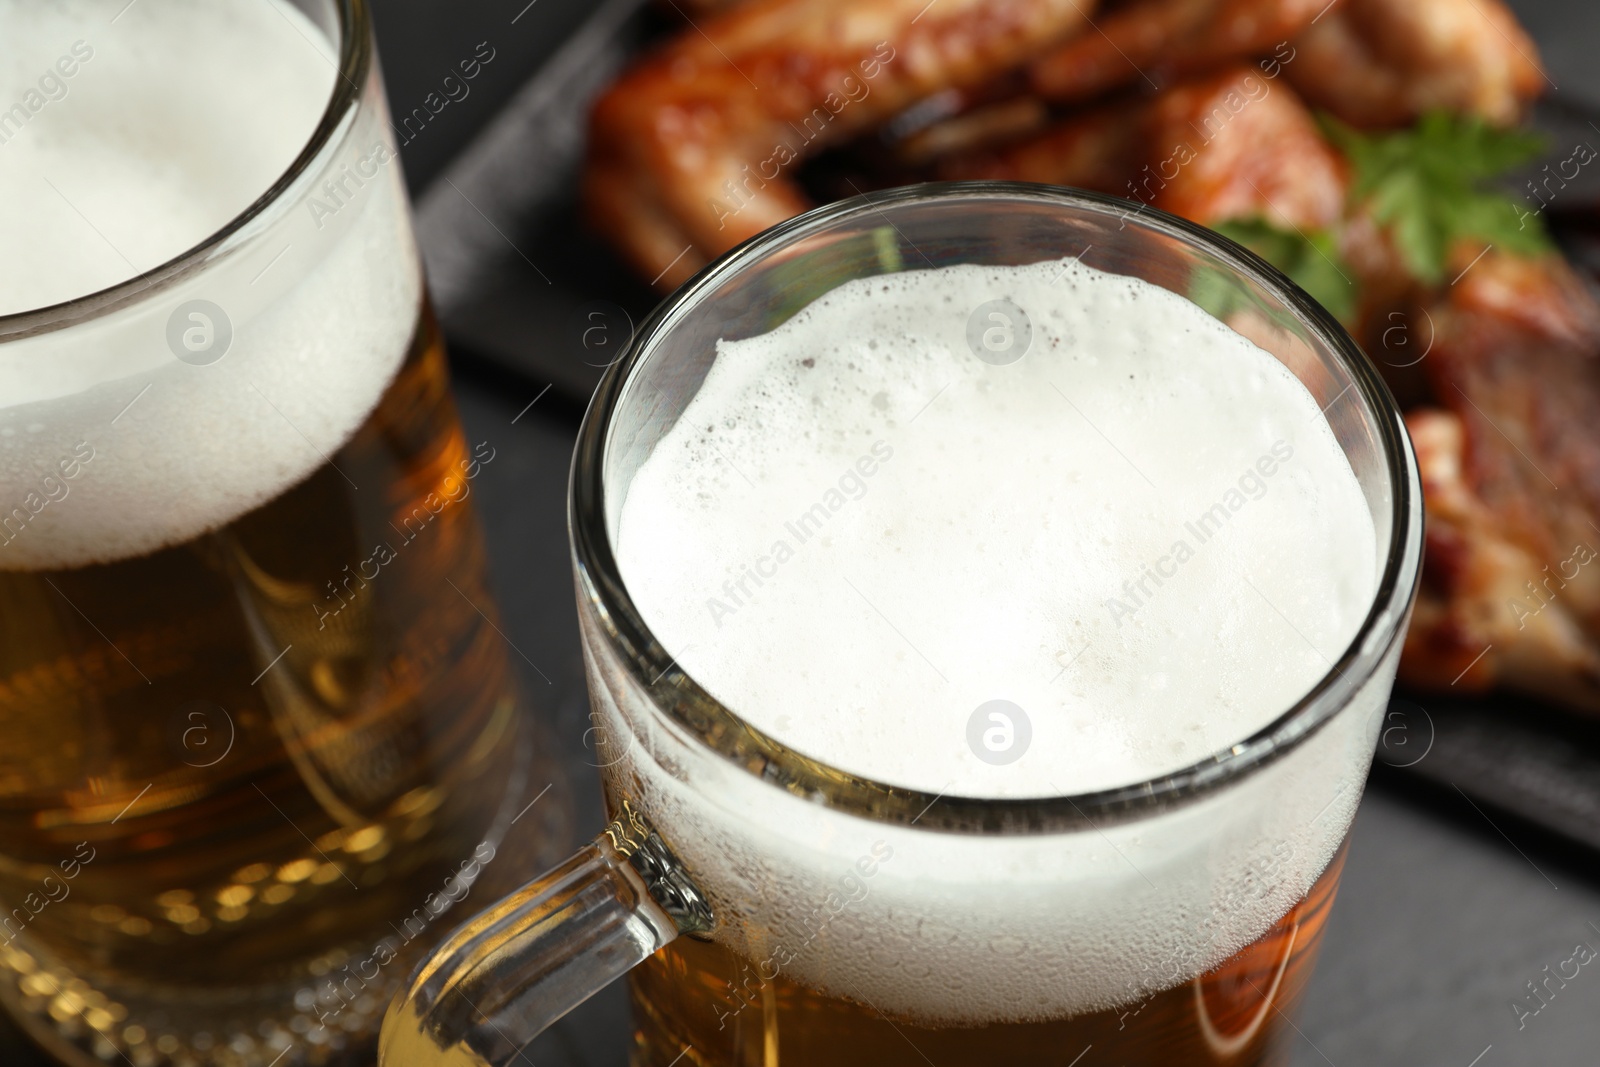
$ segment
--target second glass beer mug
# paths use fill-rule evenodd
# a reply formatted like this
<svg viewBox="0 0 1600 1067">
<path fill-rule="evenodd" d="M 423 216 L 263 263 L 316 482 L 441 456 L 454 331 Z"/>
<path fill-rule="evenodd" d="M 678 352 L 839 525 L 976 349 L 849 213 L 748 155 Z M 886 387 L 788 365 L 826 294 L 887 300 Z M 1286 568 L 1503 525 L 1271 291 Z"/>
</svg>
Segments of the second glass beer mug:
<svg viewBox="0 0 1600 1067">
<path fill-rule="evenodd" d="M 491 863 L 489 878 L 536 855 L 560 829 L 561 791 L 508 828 L 546 782 L 492 597 L 473 488 L 495 456 L 494 441 L 467 440 L 452 400 L 442 340 L 429 310 L 364 0 L 211 0 L 193 4 L 0 0 L 0 100 L 40 100 L 0 120 L 0 660 L 0 1003 L 62 1062 L 296 1067 L 371 1049 L 382 1009 L 418 954 L 455 922 L 443 917 Z"/>
<path fill-rule="evenodd" d="M 1332 318 L 1263 262 L 1196 226 L 1105 198 L 1023 185 L 975 184 L 909 189 L 819 209 L 766 233 L 717 263 L 659 309 L 594 398 L 578 442 L 571 492 L 571 531 L 580 614 L 612 825 L 566 864 L 466 923 L 422 966 L 385 1021 L 380 1047 L 385 1067 L 512 1063 L 531 1037 L 606 982 L 628 973 L 636 1016 L 636 1065 L 852 1064 L 1257 1065 L 1279 1056 L 1284 1021 L 1307 984 L 1390 688 L 1418 574 L 1421 528 L 1418 476 L 1400 415 L 1374 370 Z M 794 749 L 711 695 L 649 625 L 618 556 L 620 516 L 642 470 L 730 349 L 720 343 L 767 334 L 815 299 L 850 281 L 971 263 L 993 268 L 1042 263 L 1066 276 L 1078 257 L 1112 276 L 1130 276 L 1188 297 L 1261 347 L 1304 386 L 1309 421 L 1354 474 L 1351 514 L 1377 547 L 1348 642 L 1318 662 L 1309 691 L 1265 716 L 1263 725 L 1162 774 L 1050 796 L 988 796 L 883 783 Z M 980 323 L 973 351 L 1002 349 L 1024 325 L 1005 307 Z M 1027 359 L 1067 359 L 1042 344 Z M 725 573 L 704 581 L 719 599 Z M 945 492 L 937 477 L 918 491 Z"/>
</svg>

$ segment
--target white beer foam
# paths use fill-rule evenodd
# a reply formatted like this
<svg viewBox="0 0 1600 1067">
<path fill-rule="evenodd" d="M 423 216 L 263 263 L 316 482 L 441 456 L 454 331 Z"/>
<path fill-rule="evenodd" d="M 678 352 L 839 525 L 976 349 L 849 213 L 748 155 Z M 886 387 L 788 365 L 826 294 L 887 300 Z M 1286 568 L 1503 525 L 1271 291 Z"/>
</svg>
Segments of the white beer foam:
<svg viewBox="0 0 1600 1067">
<path fill-rule="evenodd" d="M 702 389 L 632 481 L 620 518 L 619 564 L 646 621 L 687 671 L 748 721 L 806 755 L 895 785 L 996 797 L 1061 795 L 1132 783 L 1191 764 L 1258 730 L 1306 692 L 1348 645 L 1369 607 L 1378 569 L 1371 519 L 1359 484 L 1309 391 L 1277 360 L 1184 299 L 1156 286 L 1070 264 L 1047 263 L 1019 269 L 945 268 L 843 285 L 768 335 L 722 345 Z M 1031 348 L 1018 363 L 993 367 L 967 347 L 968 317 L 979 303 L 1007 297 L 1032 320 Z M 997 766 L 974 755 L 966 724 L 981 703 L 1010 700 L 1028 717 L 1033 737 L 1018 761 Z"/>
<path fill-rule="evenodd" d="M 144 10 L 133 6 L 112 22 L 126 2 L 0 0 L 0 33 L 8 43 L 0 53 L 0 108 L 24 107 L 28 117 L 0 115 L 0 234 L 9 253 L 0 260 L 0 315 L 48 306 L 117 284 L 180 254 L 226 224 L 276 181 L 306 144 L 333 91 L 335 57 L 325 37 L 291 4 L 256 0 L 171 0 Z"/>
<path fill-rule="evenodd" d="M 230 240 L 206 268 L 145 300 L 89 323 L 0 345 L 0 569 L 29 569 L 80 565 L 143 554 L 217 528 L 303 479 L 348 440 L 392 380 L 415 326 L 422 282 L 380 99 L 344 127 L 288 195 Z M 242 212 L 280 179 L 310 140 L 335 87 L 337 54 L 321 31 L 284 0 L 173 0 L 156 5 L 80 0 L 48 4 L 0 0 L 0 246 L 0 313 L 15 313 L 82 296 L 144 272 L 198 244 Z M 169 318 L 190 299 L 218 304 L 231 322 L 233 341 L 221 360 L 201 367 L 178 359 L 167 338 Z M 94 456 L 63 478 L 82 441 Z M 310 196 L 333 210 L 313 215 Z"/>
<path fill-rule="evenodd" d="M 766 336 L 722 345 L 702 389 L 632 481 L 619 519 L 618 564 L 647 623 L 689 673 L 742 717 L 803 753 L 851 771 L 933 793 L 989 797 L 1055 796 L 1138 782 L 1204 759 L 1281 716 L 1341 655 L 1370 606 L 1380 561 L 1367 502 L 1314 399 L 1277 361 L 1182 298 L 1137 280 L 1054 261 L 1016 269 L 952 267 L 847 283 Z M 593 693 L 610 741 L 602 756 L 616 793 L 635 798 L 710 897 L 720 919 L 716 936 L 767 978 L 776 973 L 929 1025 L 1041 1020 L 1122 1005 L 1200 974 L 1256 938 L 1304 894 L 1333 857 L 1353 816 L 1394 667 L 1393 653 L 1341 714 L 1295 751 L 1213 798 L 1157 817 L 1073 834 L 988 838 L 885 826 L 818 806 L 706 753 L 656 716 L 585 617 Z M 967 318 L 978 303 L 1009 297 L 1033 322 L 1029 354 L 1010 366 L 988 366 L 967 348 Z M 1033 740 L 1021 760 L 996 767 L 968 748 L 967 719 L 982 701 L 1011 699 L 1031 718 Z M 881 440 L 893 451 L 803 544 L 788 527 Z M 1208 541 L 1187 530 L 1281 442 L 1293 451 Z M 1128 616 L 1106 607 L 1183 538 L 1194 552 Z M 766 555 L 764 584 L 715 621 L 706 601 Z M 893 852 L 869 878 L 851 872 L 878 842 Z M 777 565 L 774 543 L 788 539 L 794 553 Z"/>
</svg>

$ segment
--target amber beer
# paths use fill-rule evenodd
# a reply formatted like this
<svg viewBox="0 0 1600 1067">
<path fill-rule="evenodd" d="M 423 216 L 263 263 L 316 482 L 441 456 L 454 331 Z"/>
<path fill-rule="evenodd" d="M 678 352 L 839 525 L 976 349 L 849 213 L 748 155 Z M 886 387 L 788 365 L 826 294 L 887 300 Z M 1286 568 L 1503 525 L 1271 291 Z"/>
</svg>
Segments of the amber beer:
<svg viewBox="0 0 1600 1067">
<path fill-rule="evenodd" d="M 11 1000 L 51 1018 L 111 1025 L 127 1010 L 117 993 L 158 996 L 158 986 L 204 989 L 278 983 L 322 993 L 331 973 L 337 995 L 303 1006 L 302 1018 L 355 1020 L 347 1006 L 363 993 L 377 1003 L 399 975 L 364 966 L 353 985 L 341 971 L 390 934 L 421 934 L 415 914 L 440 895 L 492 829 L 528 754 L 504 640 L 496 630 L 471 487 L 496 450 L 465 440 L 449 394 L 443 350 L 431 317 L 423 313 L 410 354 L 376 410 L 327 465 L 277 498 L 211 533 L 139 558 L 53 571 L 0 571 L 0 774 L 4 803 L 0 810 L 0 967 Z"/>
<path fill-rule="evenodd" d="M 785 978 L 772 957 L 750 962 L 714 944 L 682 937 L 651 957 L 632 974 L 630 983 L 636 1022 L 637 1065 L 661 1067 L 677 1062 L 703 1067 L 762 1067 L 779 1062 L 797 1067 L 913 1067 L 930 1063 L 986 1063 L 1072 1067 L 1255 1067 L 1286 1062 L 1283 1018 L 1291 1017 L 1310 977 L 1344 862 L 1342 850 L 1306 896 L 1255 942 L 1215 968 L 1116 1009 L 1055 1020 L 962 1027 L 931 1027 L 891 1016 L 859 1000 L 825 994 Z M 851 945 L 831 943 L 825 931 L 805 949 L 820 954 L 851 951 Z M 1150 962 L 1170 980 L 1181 961 Z"/>
</svg>

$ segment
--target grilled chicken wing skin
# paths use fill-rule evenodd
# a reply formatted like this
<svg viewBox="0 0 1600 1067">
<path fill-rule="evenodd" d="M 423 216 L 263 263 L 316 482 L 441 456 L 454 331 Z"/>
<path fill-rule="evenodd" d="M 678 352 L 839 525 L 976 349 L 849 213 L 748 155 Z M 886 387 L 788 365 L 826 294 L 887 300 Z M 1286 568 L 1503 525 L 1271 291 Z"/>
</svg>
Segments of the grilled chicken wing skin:
<svg viewBox="0 0 1600 1067">
<path fill-rule="evenodd" d="M 1340 0 L 1293 41 L 1297 58 L 1284 67 L 1290 80 L 1314 106 L 1325 109 L 1358 127 L 1390 127 L 1408 123 L 1432 109 L 1476 114 L 1495 124 L 1508 125 L 1518 120 L 1546 84 L 1536 46 L 1501 0 Z"/>
<path fill-rule="evenodd" d="M 1127 86 L 1142 85 L 1150 89 L 1163 88 L 1172 81 L 1280 50 L 1315 18 L 1328 0 L 1134 0 L 1113 10 L 1030 67 L 1030 84 L 1041 97 L 1061 103 L 1081 102 Z"/>
<path fill-rule="evenodd" d="M 1111 193 L 1206 224 L 1257 216 L 1287 230 L 1329 228 L 1342 217 L 1349 182 L 1347 165 L 1322 135 L 1313 116 L 1291 88 L 1251 65 L 1236 65 L 1213 74 L 1175 85 L 1152 98 L 1110 105 L 1076 117 L 1021 143 L 944 162 L 940 177 L 1006 179 L 1076 186 Z"/>
<path fill-rule="evenodd" d="M 1087 24 L 1094 0 L 875 0 L 754 0 L 688 28 L 624 74 L 598 101 L 592 114 L 586 193 L 592 216 L 644 274 L 671 288 L 719 253 L 811 206 L 792 173 L 800 159 L 878 126 L 914 103 L 942 90 L 978 87 L 1026 63 Z"/>
<path fill-rule="evenodd" d="M 1518 257 L 1491 251 L 1475 262 L 1470 243 L 1454 257 L 1466 272 L 1428 312 L 1426 326 L 1434 334 L 1423 363 L 1442 409 L 1415 410 L 1408 419 L 1422 474 L 1428 529 L 1423 588 L 1402 660 L 1402 677 L 1415 686 L 1477 692 L 1501 684 L 1600 713 L 1600 454 L 1594 443 L 1600 420 L 1600 308 L 1584 284 L 1558 256 Z"/>
</svg>

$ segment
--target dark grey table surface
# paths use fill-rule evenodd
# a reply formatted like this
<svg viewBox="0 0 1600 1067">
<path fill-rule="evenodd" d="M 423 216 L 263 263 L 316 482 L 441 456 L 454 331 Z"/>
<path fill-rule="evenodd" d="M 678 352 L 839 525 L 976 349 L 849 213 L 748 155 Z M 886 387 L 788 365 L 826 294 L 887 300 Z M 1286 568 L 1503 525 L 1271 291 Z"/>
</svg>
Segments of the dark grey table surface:
<svg viewBox="0 0 1600 1067">
<path fill-rule="evenodd" d="M 1600 859 L 1446 791 L 1426 789 L 1379 767 L 1362 803 L 1322 958 L 1298 1021 L 1291 1057 L 1293 1067 L 1567 1067 L 1600 1063 L 1600 973 L 1586 967 L 1520 1028 L 1509 1003 L 1583 941 L 1600 948 Z M 564 496 L 569 453 L 581 412 L 552 393 L 527 409 L 543 385 L 506 376 L 469 357 L 457 361 L 457 393 L 469 437 L 492 442 L 501 458 L 485 469 L 479 489 L 507 637 L 551 680 L 529 685 L 572 769 L 579 832 L 586 837 L 601 825 L 598 791 L 583 745 L 588 718 L 565 545 Z M 454 62 L 486 40 L 497 52 L 467 99 L 454 104 L 404 150 L 412 191 L 422 191 L 592 6 L 580 0 L 373 0 L 392 107 L 403 114 L 434 88 Z M 1600 106 L 1600 7 L 1591 0 L 1515 0 L 1513 5 L 1538 38 L 1559 92 Z M 538 1067 L 620 1067 L 625 1063 L 628 1027 L 625 998 L 615 987 L 581 1008 L 529 1050 Z M 43 1067 L 48 1063 L 0 1016 L 0 1066 Z"/>
</svg>

